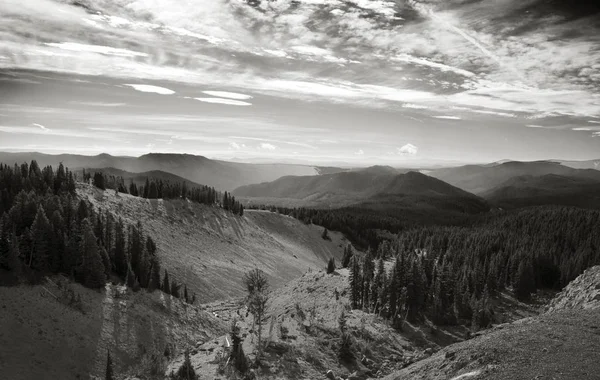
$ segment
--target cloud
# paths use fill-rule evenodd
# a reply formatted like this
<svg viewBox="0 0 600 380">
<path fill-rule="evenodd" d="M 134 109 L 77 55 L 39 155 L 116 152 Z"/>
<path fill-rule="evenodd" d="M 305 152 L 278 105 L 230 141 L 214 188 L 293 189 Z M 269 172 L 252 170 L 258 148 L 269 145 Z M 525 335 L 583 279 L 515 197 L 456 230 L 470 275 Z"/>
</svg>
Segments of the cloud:
<svg viewBox="0 0 600 380">
<path fill-rule="evenodd" d="M 587 122 L 591 123 L 600 124 L 600 121 L 596 121 L 590 120 Z"/>
<path fill-rule="evenodd" d="M 125 104 L 127 103 L 105 102 L 88 102 L 72 101 L 69 103 L 73 104 L 86 106 L 97 107 L 119 107 L 127 105 Z"/>
<path fill-rule="evenodd" d="M 461 117 L 455 116 L 441 115 L 443 116 L 433 116 L 431 117 L 439 119 L 456 120 L 461 120 Z"/>
<path fill-rule="evenodd" d="M 410 63 L 440 69 L 443 73 L 448 71 L 468 77 L 474 77 L 475 75 L 474 73 L 458 68 L 436 62 L 430 61 L 426 59 L 414 57 L 407 54 L 402 54 L 391 59 L 392 61 L 396 61 Z"/>
<path fill-rule="evenodd" d="M 538 128 L 549 129 L 553 129 L 552 127 L 537 125 L 532 124 L 529 124 L 525 125 L 526 127 L 531 128 Z"/>
<path fill-rule="evenodd" d="M 410 143 L 408 143 L 399 148 L 397 148 L 397 154 L 404 155 L 408 155 L 413 156 L 417 154 L 418 152 L 418 147 Z"/>
<path fill-rule="evenodd" d="M 262 143 L 259 145 L 260 149 L 265 150 L 273 151 L 277 149 L 277 147 L 269 143 Z"/>
<path fill-rule="evenodd" d="M 155 93 L 165 95 L 170 95 L 175 93 L 175 91 L 162 87 L 150 85 L 138 84 L 124 84 L 124 86 L 128 86 L 131 87 L 136 90 L 142 92 L 151 93 Z"/>
<path fill-rule="evenodd" d="M 236 150 L 240 150 L 246 148 L 246 145 L 244 144 L 239 144 L 236 142 L 232 142 L 228 145 L 232 148 Z"/>
<path fill-rule="evenodd" d="M 149 54 L 138 52 L 132 51 L 127 49 L 115 48 L 107 46 L 95 45 L 82 44 L 78 43 L 65 42 L 63 43 L 46 43 L 45 45 L 65 50 L 79 52 L 87 52 L 118 56 L 123 57 L 147 57 Z"/>
<path fill-rule="evenodd" d="M 277 143 L 303 147 L 311 149 L 318 149 L 314 146 L 309 144 L 293 141 L 287 141 L 275 139 L 267 138 L 252 137 L 246 136 L 228 136 L 231 138 L 249 140 L 256 141 L 273 142 Z"/>
<path fill-rule="evenodd" d="M 48 132 L 49 130 L 50 132 L 50 129 L 42 125 L 37 123 L 33 123 L 32 125 L 36 126 L 43 130 L 44 131 Z"/>
<path fill-rule="evenodd" d="M 418 109 L 426 109 L 430 108 L 428 106 L 415 104 L 410 103 L 406 103 L 402 105 L 403 108 Z"/>
<path fill-rule="evenodd" d="M 194 98 L 194 99 L 202 102 L 218 104 L 232 105 L 239 106 L 250 106 L 253 104 L 251 103 L 237 100 L 221 98 Z"/>
<path fill-rule="evenodd" d="M 241 100 L 245 100 L 253 98 L 251 97 L 253 96 L 243 94 L 230 92 L 222 91 L 201 91 L 205 94 L 216 97 L 234 99 Z"/>
<path fill-rule="evenodd" d="M 364 155 L 364 151 L 361 149 L 360 149 L 356 152 L 354 153 L 357 155 Z"/>
</svg>

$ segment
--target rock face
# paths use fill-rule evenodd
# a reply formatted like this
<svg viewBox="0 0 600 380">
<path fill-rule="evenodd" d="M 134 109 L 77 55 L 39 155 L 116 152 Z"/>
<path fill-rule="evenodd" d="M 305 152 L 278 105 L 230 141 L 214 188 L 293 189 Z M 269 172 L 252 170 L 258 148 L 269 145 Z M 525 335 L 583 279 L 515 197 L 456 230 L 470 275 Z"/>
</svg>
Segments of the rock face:
<svg viewBox="0 0 600 380">
<path fill-rule="evenodd" d="M 551 313 L 563 310 L 594 309 L 600 308 L 600 266 L 596 266 L 588 269 L 564 288 L 562 292 L 550 302 L 546 309 L 546 313 Z"/>
</svg>

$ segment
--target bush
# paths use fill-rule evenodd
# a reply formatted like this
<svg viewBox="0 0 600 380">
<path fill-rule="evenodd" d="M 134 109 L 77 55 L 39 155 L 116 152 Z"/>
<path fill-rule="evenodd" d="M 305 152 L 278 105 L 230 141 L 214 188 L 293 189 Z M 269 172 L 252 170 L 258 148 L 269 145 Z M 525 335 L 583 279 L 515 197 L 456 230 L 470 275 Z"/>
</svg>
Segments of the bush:
<svg viewBox="0 0 600 380">
<path fill-rule="evenodd" d="M 336 267 L 335 263 L 335 259 L 333 257 L 329 259 L 327 267 L 327 274 L 330 274 L 334 272 Z"/>
<path fill-rule="evenodd" d="M 345 332 L 340 335 L 340 344 L 338 353 L 338 357 L 340 361 L 347 363 L 351 362 L 354 358 L 354 355 L 352 351 L 352 338 L 351 334 Z"/>
</svg>

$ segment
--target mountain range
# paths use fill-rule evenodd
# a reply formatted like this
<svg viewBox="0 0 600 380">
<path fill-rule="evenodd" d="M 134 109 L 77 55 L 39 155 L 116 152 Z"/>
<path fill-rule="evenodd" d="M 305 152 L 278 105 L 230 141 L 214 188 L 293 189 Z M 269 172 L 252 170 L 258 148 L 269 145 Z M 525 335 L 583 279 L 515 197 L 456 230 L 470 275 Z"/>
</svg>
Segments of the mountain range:
<svg viewBox="0 0 600 380">
<path fill-rule="evenodd" d="M 203 156 L 184 154 L 150 153 L 139 157 L 119 156 L 112 156 L 108 154 L 89 156 L 69 154 L 51 155 L 34 152 L 10 153 L 0 152 L 0 162 L 11 165 L 15 163 L 19 164 L 36 160 L 40 166 L 50 165 L 57 166 L 61 162 L 72 170 L 86 168 L 113 168 L 136 173 L 159 170 L 180 176 L 194 182 L 214 187 L 218 190 L 224 191 L 233 189 L 243 185 L 267 181 L 272 181 L 284 175 L 309 175 L 318 173 L 316 167 L 303 165 L 271 164 L 251 164 L 212 160 Z"/>
</svg>

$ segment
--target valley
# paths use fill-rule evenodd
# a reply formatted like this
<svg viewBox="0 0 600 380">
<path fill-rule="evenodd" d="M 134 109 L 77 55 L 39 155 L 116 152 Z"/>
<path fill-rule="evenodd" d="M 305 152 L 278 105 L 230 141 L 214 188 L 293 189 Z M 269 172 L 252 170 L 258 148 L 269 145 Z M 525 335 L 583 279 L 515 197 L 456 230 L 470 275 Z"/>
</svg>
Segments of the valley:
<svg viewBox="0 0 600 380">
<path fill-rule="evenodd" d="M 600 215 L 581 193 L 596 186 L 596 173 L 569 168 L 570 178 L 556 174 L 522 175 L 540 164 L 520 163 L 507 181 L 478 196 L 420 172 L 383 167 L 327 172 L 314 176 L 285 176 L 273 182 L 243 186 L 230 193 L 211 193 L 206 186 L 169 172 L 153 171 L 135 173 L 112 169 L 82 168 L 81 172 L 40 170 L 34 161 L 18 186 L 31 189 L 29 195 L 6 193 L 3 204 L 11 205 L 2 220 L 2 256 L 0 320 L 4 326 L 0 339 L 0 355 L 9 365 L 2 369 L 13 379 L 50 376 L 68 379 L 103 378 L 108 353 L 117 379 L 161 379 L 189 369 L 200 379 L 389 379 L 520 379 L 520 366 L 527 366 L 527 375 L 559 373 L 560 378 L 593 378 L 595 341 L 589 339 L 577 367 L 562 372 L 561 353 L 553 342 L 562 341 L 569 357 L 581 349 L 580 341 L 595 330 L 597 277 L 584 270 L 599 264 L 597 227 Z M 12 250 L 27 252 L 26 231 L 16 243 L 6 226 L 31 225 L 31 230 L 40 231 L 43 210 L 55 210 L 46 228 L 57 228 L 61 217 L 70 219 L 63 266 L 75 251 L 92 258 L 85 226 L 97 237 L 97 250 L 107 252 L 105 286 L 91 282 L 85 269 L 51 271 L 13 262 Z M 270 287 L 261 321 L 262 339 L 259 346 L 256 321 L 244 283 L 245 275 L 258 269 Z M 117 257 L 119 228 L 124 228 L 128 268 L 124 276 Z M 16 257 L 44 269 L 39 243 L 34 238 L 33 253 Z M 231 344 L 236 336 L 248 367 L 241 373 Z M 2 172 L 11 184 L 26 171 L 2 166 Z M 69 247 L 81 231 L 73 223 L 83 223 L 82 251 Z M 136 195 L 126 193 L 132 183 L 147 190 Z M 555 194 L 581 200 L 576 204 L 561 202 Z M 137 254 L 136 239 L 149 239 Z M 63 358 L 57 362 L 49 352 L 60 352 Z M 85 170 L 90 180 L 75 181 Z M 23 358 L 31 358 L 37 365 L 28 367 Z M 161 270 L 156 276 L 152 268 L 159 261 Z M 106 189 L 97 187 L 101 175 Z M 6 269 L 17 266 L 22 274 Z M 201 188 L 200 196 L 188 196 Z M 547 193 L 528 189 L 536 186 Z M 18 207 L 25 209 L 20 220 Z M 520 203 L 509 197 L 519 195 Z M 297 206 L 285 203 L 295 199 Z"/>
</svg>

